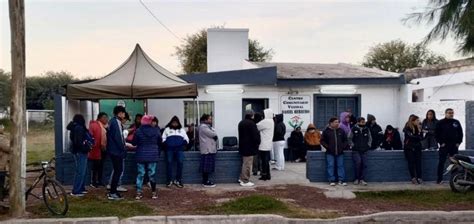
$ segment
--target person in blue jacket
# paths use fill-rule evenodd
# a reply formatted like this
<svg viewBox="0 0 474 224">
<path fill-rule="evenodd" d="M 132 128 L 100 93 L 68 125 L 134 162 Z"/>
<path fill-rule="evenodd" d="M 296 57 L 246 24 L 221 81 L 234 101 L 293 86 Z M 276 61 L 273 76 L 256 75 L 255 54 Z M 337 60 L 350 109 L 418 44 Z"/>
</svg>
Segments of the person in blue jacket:
<svg viewBox="0 0 474 224">
<path fill-rule="evenodd" d="M 117 188 L 119 180 L 123 170 L 123 161 L 127 154 L 123 132 L 122 120 L 125 119 L 126 112 L 124 106 L 116 106 L 113 111 L 114 117 L 109 120 L 109 128 L 107 132 L 107 143 L 106 150 L 111 160 L 113 169 L 113 173 L 112 177 L 110 190 L 108 196 L 108 200 L 119 200 L 123 197 L 118 193 Z"/>
<path fill-rule="evenodd" d="M 156 168 L 159 155 L 159 146 L 162 142 L 162 138 L 159 129 L 151 126 L 154 117 L 150 115 L 144 115 L 141 119 L 141 125 L 135 132 L 133 137 L 132 144 L 136 146 L 136 152 L 135 156 L 137 164 L 137 168 L 136 189 L 137 189 L 136 200 L 140 200 L 143 196 L 143 182 L 146 171 L 149 178 L 149 182 L 151 186 L 152 194 L 152 199 L 157 199 L 156 182 L 154 177 L 156 172 Z"/>
<path fill-rule="evenodd" d="M 183 188 L 184 186 L 182 182 L 182 173 L 184 157 L 184 152 L 185 147 L 189 142 L 189 140 L 185 130 L 181 124 L 178 117 L 174 116 L 167 125 L 162 135 L 163 142 L 166 148 L 167 164 L 167 187 L 171 187 L 173 184 L 179 188 Z M 172 176 L 172 166 L 175 161 L 177 164 L 176 177 L 173 181 Z"/>
</svg>

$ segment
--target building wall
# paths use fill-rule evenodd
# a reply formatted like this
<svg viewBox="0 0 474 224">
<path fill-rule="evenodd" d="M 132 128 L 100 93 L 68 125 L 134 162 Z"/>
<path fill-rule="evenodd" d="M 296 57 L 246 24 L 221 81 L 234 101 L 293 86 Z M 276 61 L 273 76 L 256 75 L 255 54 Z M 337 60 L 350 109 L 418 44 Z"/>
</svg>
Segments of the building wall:
<svg viewBox="0 0 474 224">
<path fill-rule="evenodd" d="M 431 102 L 451 100 L 474 100 L 474 85 L 468 85 L 463 83 L 460 84 L 444 86 L 428 88 L 424 89 L 424 93 L 423 102 Z"/>
<path fill-rule="evenodd" d="M 289 88 L 282 87 L 262 86 L 250 86 L 229 85 L 225 86 L 214 86 L 200 87 L 198 101 L 214 101 L 215 114 L 214 119 L 215 128 L 220 138 L 227 136 L 238 136 L 237 126 L 242 118 L 242 98 L 267 98 L 269 101 L 269 108 L 276 113 L 281 113 L 280 102 L 280 97 L 284 95 L 288 95 Z M 399 85 L 391 86 L 354 86 L 357 90 L 356 94 L 361 94 L 361 115 L 365 117 L 368 113 L 372 114 L 376 117 L 379 124 L 384 128 L 389 124 L 395 125 L 399 123 Z M 158 99 L 156 100 L 148 100 L 148 113 L 157 116 L 160 121 L 160 126 L 165 125 L 174 114 L 182 119 L 184 115 L 184 100 L 180 99 L 164 100 Z M 320 85 L 315 87 L 297 88 L 292 87 L 291 91 L 297 91 L 299 95 L 306 95 L 310 96 L 312 104 L 314 94 L 319 94 Z M 244 89 L 244 93 L 206 93 L 205 89 Z M 314 104 L 311 106 L 311 119 L 313 119 Z M 287 135 L 293 130 L 287 129 Z"/>
</svg>

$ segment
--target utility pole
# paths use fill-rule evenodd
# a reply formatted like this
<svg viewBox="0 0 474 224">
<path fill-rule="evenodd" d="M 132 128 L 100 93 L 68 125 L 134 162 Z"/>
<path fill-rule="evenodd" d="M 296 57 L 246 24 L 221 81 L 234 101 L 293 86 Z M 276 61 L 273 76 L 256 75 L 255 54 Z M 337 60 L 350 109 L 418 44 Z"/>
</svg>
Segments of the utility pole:
<svg viewBox="0 0 474 224">
<path fill-rule="evenodd" d="M 24 8 L 24 0 L 9 0 L 9 8 L 11 39 L 11 66 L 12 70 L 11 91 L 11 127 L 11 131 L 10 144 L 11 150 L 9 166 L 9 191 L 10 213 L 11 217 L 22 217 L 25 213 L 25 189 L 26 167 L 26 109 L 25 88 L 26 84 L 25 71 L 25 31 Z"/>
</svg>

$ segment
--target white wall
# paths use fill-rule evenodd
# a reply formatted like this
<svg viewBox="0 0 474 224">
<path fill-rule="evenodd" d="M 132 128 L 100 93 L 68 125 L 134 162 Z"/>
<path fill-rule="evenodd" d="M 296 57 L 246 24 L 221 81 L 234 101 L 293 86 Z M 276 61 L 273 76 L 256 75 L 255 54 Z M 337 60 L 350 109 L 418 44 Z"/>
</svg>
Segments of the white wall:
<svg viewBox="0 0 474 224">
<path fill-rule="evenodd" d="M 400 100 L 399 127 L 403 127 L 407 120 L 410 114 L 414 114 L 420 117 L 421 122 L 426 116 L 426 112 L 430 109 L 434 110 L 438 119 L 444 118 L 444 113 L 445 109 L 450 108 L 454 110 L 455 115 L 455 119 L 459 120 L 463 129 L 465 134 L 466 126 L 466 109 L 465 107 L 466 103 L 464 100 L 452 101 L 442 101 L 422 102 L 418 102 L 412 103 L 408 101 L 411 100 L 411 93 L 410 86 L 404 86 L 401 91 Z M 464 140 L 459 149 L 465 149 L 466 136 L 464 134 Z"/>
<path fill-rule="evenodd" d="M 210 72 L 237 70 L 242 69 L 244 61 L 249 58 L 248 43 L 248 29 L 233 29 L 213 28 L 207 30 L 207 71 Z"/>
<path fill-rule="evenodd" d="M 214 107 L 215 111 L 214 120 L 216 130 L 221 138 L 227 136 L 238 136 L 237 127 L 242 118 L 242 98 L 267 98 L 269 101 L 269 107 L 276 113 L 281 113 L 280 102 L 280 97 L 284 95 L 288 95 L 289 88 L 268 86 L 250 86 L 228 85 L 226 86 L 216 86 L 200 87 L 198 101 L 214 101 Z M 399 117 L 399 88 L 397 84 L 393 86 L 356 86 L 357 94 L 361 94 L 361 115 L 365 117 L 369 113 L 375 115 L 378 122 L 384 129 L 387 124 L 397 125 Z M 184 114 L 184 106 L 183 99 L 168 99 L 164 100 L 148 100 L 148 113 L 157 116 L 160 121 L 160 126 L 164 125 L 169 121 L 172 116 L 177 115 L 182 121 Z M 313 94 L 319 94 L 319 86 L 299 88 L 291 88 L 295 91 L 298 91 L 299 95 L 308 95 L 311 99 L 311 122 L 313 122 L 313 113 L 314 109 L 313 100 Z M 244 93 L 206 93 L 205 88 L 222 89 L 244 89 Z M 287 135 L 293 130 L 288 129 Z"/>
<path fill-rule="evenodd" d="M 437 76 L 415 79 L 409 83 L 416 83 L 416 85 L 410 84 L 407 85 L 407 89 L 410 91 L 422 89 L 424 93 L 423 94 L 423 102 L 431 102 L 443 100 L 474 100 L 474 71 L 465 71 L 467 72 L 450 73 Z"/>
</svg>

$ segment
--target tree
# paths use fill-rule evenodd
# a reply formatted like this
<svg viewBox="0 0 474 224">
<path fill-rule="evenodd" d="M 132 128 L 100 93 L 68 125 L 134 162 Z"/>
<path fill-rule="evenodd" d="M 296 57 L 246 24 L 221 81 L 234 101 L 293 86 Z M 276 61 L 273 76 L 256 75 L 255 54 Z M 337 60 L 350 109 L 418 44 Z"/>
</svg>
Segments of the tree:
<svg viewBox="0 0 474 224">
<path fill-rule="evenodd" d="M 10 100 L 10 96 L 11 92 L 10 91 L 11 79 L 11 75 L 8 73 L 1 69 L 0 70 L 0 112 L 3 112 L 8 107 L 9 107 Z"/>
<path fill-rule="evenodd" d="M 68 72 L 64 71 L 58 72 L 49 71 L 39 76 L 28 77 L 26 83 L 27 88 L 26 95 L 26 104 L 28 109 L 53 109 L 52 107 L 55 94 L 64 94 L 65 92 L 64 86 L 77 80 Z"/>
<path fill-rule="evenodd" d="M 465 55 L 472 55 L 474 52 L 474 5 L 473 7 L 474 0 L 430 0 L 424 12 L 418 12 L 410 14 L 404 19 L 405 23 L 410 22 L 414 22 L 418 24 L 424 22 L 428 25 L 434 23 L 434 26 L 424 39 L 424 43 L 428 43 L 436 39 L 445 40 L 451 34 L 459 44 L 457 51 Z"/>
<path fill-rule="evenodd" d="M 177 55 L 184 73 L 192 73 L 207 72 L 207 33 L 206 29 L 201 29 L 196 33 L 186 37 L 183 44 L 175 48 L 175 55 Z M 271 60 L 274 53 L 272 49 L 266 49 L 262 46 L 258 40 L 249 40 L 249 61 L 260 62 Z"/>
<path fill-rule="evenodd" d="M 365 56 L 362 65 L 367 67 L 376 68 L 387 71 L 400 73 L 406 71 L 407 69 L 446 62 L 446 60 L 443 56 L 435 54 L 435 53 L 427 49 L 425 45 L 419 44 L 414 44 L 410 45 L 400 40 L 394 40 L 389 42 L 378 44 L 370 48 L 369 52 Z"/>
</svg>

